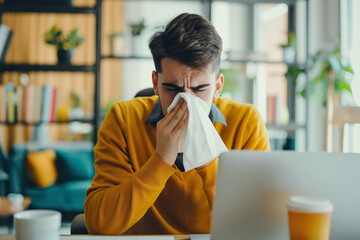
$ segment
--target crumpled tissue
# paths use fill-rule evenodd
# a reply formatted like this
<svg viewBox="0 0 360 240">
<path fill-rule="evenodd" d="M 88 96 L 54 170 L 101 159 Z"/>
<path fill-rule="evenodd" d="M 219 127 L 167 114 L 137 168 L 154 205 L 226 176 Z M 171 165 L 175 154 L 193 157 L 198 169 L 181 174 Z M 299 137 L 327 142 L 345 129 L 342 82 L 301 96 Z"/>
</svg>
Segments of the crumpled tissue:
<svg viewBox="0 0 360 240">
<path fill-rule="evenodd" d="M 168 114 L 177 104 L 182 97 L 187 103 L 187 107 L 189 115 L 189 118 L 187 130 L 182 137 L 181 141 L 179 142 L 178 151 L 183 153 L 183 164 L 186 171 L 199 167 L 209 162 L 220 155 L 220 153 L 228 151 L 228 150 L 222 140 L 215 128 L 208 115 L 210 109 L 207 103 L 201 99 L 190 94 L 181 92 L 176 95 L 173 101 L 167 110 Z"/>
</svg>

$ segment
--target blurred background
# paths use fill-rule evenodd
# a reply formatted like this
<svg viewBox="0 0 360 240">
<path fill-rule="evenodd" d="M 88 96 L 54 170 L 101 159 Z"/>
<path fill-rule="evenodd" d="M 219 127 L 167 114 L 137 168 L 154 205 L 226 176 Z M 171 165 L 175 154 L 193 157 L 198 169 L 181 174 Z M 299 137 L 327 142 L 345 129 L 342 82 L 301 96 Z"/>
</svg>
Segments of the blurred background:
<svg viewBox="0 0 360 240">
<path fill-rule="evenodd" d="M 1 165 L 8 177 L 3 180 L 3 195 L 13 192 L 31 196 L 30 208 L 51 208 L 71 213 L 81 213 L 86 190 L 93 175 L 92 162 L 92 149 L 101 122 L 112 104 L 117 101 L 132 99 L 138 91 L 152 87 L 151 74 L 154 66 L 147 44 L 151 35 L 164 27 L 167 22 L 177 15 L 184 12 L 201 14 L 212 22 L 223 40 L 221 71 L 226 78 L 222 96 L 243 103 L 255 104 L 267 125 L 272 150 L 360 152 L 360 107 L 360 45 L 355 43 L 360 42 L 360 1 L 356 0 L 178 0 L 174 1 L 126 0 L 7 0 L 1 2 L 0 51 L 0 145 L 3 151 Z M 74 171 L 75 166 L 56 166 L 56 179 L 44 185 L 28 178 L 29 172 L 24 166 L 30 157 L 28 153 L 37 152 L 36 159 L 49 159 L 51 154 L 40 152 L 49 149 L 55 150 L 54 161 L 59 164 L 59 156 L 70 161 L 87 160 L 79 164 L 88 170 L 87 175 L 62 178 L 66 173 Z M 44 190 L 49 196 L 63 190 L 63 182 L 83 181 L 81 187 L 74 185 L 70 189 L 78 195 L 76 203 L 66 199 L 50 205 L 45 203 Z"/>
</svg>

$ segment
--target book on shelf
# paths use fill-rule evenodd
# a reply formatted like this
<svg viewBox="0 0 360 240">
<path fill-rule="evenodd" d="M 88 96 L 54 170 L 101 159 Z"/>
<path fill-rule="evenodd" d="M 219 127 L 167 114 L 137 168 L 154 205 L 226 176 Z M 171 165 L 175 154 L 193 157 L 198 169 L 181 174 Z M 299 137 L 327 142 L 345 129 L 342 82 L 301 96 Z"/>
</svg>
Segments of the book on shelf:
<svg viewBox="0 0 360 240">
<path fill-rule="evenodd" d="M 0 62 L 4 62 L 6 55 L 8 49 L 11 41 L 13 32 L 12 32 L 8 26 L 4 24 L 0 24 Z"/>
<path fill-rule="evenodd" d="M 32 113 L 34 114 L 33 118 L 33 122 L 40 122 L 41 118 L 41 111 L 42 99 L 43 91 L 42 86 L 37 85 L 34 89 L 35 89 L 34 98 L 34 111 Z"/>
<path fill-rule="evenodd" d="M 6 121 L 9 123 L 13 123 L 17 120 L 16 117 L 17 99 L 16 91 L 12 83 L 6 83 L 5 87 L 6 91 L 5 97 L 6 107 Z"/>
<path fill-rule="evenodd" d="M 7 116 L 6 111 L 7 107 L 6 106 L 6 86 L 4 85 L 0 85 L 0 122 L 5 122 L 6 120 L 6 114 Z"/>
<path fill-rule="evenodd" d="M 281 124 L 281 107 L 279 99 L 279 96 L 275 95 L 270 95 L 268 96 L 267 97 L 267 123 L 270 124 Z"/>
<path fill-rule="evenodd" d="M 58 90 L 54 87 L 53 89 L 51 102 L 50 115 L 51 113 L 50 118 L 50 122 L 54 122 L 56 119 L 56 114 L 58 111 L 58 105 L 59 99 Z"/>
<path fill-rule="evenodd" d="M 42 93 L 41 110 L 41 115 L 40 120 L 43 122 L 50 122 L 51 116 L 52 98 L 53 90 L 53 86 L 49 85 L 44 85 L 42 89 Z"/>
<path fill-rule="evenodd" d="M 37 85 L 28 85 L 24 87 L 20 86 L 14 87 L 12 83 L 8 83 L 5 85 L 0 85 L 0 122 L 2 123 L 6 122 L 10 124 L 18 122 L 32 123 L 47 122 L 52 122 L 56 121 L 56 117 L 58 98 L 58 90 L 54 86 L 50 85 L 39 86 Z"/>
<path fill-rule="evenodd" d="M 24 88 L 22 86 L 18 86 L 16 87 L 17 101 L 17 121 L 22 122 L 20 121 L 24 121 L 24 106 L 23 102 L 24 94 Z"/>
</svg>

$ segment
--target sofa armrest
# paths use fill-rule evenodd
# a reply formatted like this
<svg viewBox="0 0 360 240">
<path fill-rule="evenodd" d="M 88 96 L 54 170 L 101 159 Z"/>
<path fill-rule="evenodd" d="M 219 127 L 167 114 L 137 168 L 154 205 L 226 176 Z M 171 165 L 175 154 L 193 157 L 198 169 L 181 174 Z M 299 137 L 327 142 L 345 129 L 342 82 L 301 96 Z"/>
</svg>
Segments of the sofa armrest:
<svg viewBox="0 0 360 240">
<path fill-rule="evenodd" d="M 25 161 L 27 150 L 24 146 L 23 144 L 19 145 L 14 144 L 11 149 L 11 152 L 9 160 L 9 192 L 16 193 L 22 193 L 23 191 L 23 187 L 25 183 L 25 175 L 24 177 L 25 169 Z"/>
</svg>

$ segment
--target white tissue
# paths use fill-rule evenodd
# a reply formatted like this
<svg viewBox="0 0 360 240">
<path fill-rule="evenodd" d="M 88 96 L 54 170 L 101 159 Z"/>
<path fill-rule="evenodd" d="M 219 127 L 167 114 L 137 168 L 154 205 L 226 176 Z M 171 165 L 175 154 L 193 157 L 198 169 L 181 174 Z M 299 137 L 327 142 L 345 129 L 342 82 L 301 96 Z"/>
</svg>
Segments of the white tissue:
<svg viewBox="0 0 360 240">
<path fill-rule="evenodd" d="M 177 104 L 181 97 L 186 101 L 189 114 L 189 118 L 187 130 L 179 144 L 178 150 L 183 153 L 183 164 L 186 172 L 193 169 L 208 163 L 223 152 L 228 151 L 220 136 L 214 127 L 208 115 L 210 109 L 209 108 L 208 104 L 201 99 L 192 95 L 189 93 L 178 93 L 167 110 L 168 114 Z"/>
</svg>

